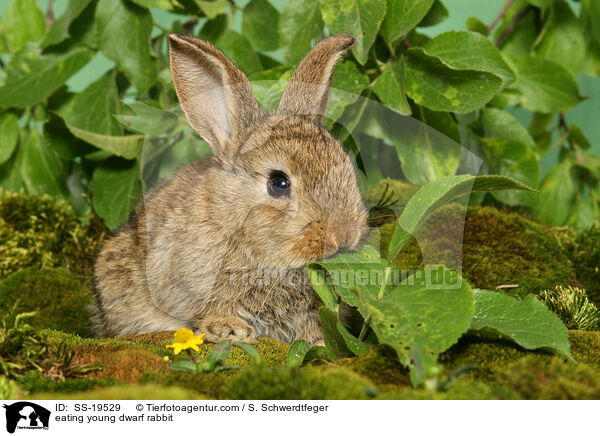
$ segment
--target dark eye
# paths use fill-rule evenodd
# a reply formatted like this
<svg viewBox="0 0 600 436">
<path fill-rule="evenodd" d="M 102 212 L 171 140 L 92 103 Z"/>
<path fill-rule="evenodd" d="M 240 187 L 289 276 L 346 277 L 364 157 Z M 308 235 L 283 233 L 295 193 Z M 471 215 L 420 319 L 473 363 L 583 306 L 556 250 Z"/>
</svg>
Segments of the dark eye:
<svg viewBox="0 0 600 436">
<path fill-rule="evenodd" d="M 272 196 L 276 198 L 285 197 L 289 197 L 291 188 L 291 183 L 287 175 L 280 171 L 273 171 L 270 175 L 267 185 L 268 193 Z"/>
</svg>

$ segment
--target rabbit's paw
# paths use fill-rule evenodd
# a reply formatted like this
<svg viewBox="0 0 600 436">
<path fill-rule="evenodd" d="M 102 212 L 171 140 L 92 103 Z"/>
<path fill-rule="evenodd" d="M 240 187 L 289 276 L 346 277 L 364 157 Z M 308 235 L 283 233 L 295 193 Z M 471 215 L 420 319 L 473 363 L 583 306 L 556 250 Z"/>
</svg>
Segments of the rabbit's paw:
<svg viewBox="0 0 600 436">
<path fill-rule="evenodd" d="M 234 342 L 244 342 L 254 344 L 258 342 L 255 335 L 254 329 L 242 319 L 237 317 L 221 317 L 219 318 L 208 318 L 200 321 L 196 334 L 205 334 L 204 338 L 207 342 L 218 343 L 228 339 Z"/>
</svg>

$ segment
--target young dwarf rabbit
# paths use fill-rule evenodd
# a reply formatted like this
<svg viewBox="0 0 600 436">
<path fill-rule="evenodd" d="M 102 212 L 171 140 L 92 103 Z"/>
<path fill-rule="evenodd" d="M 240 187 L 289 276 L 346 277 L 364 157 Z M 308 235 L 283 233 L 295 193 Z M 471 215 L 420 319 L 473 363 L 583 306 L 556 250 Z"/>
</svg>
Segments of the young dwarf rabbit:
<svg viewBox="0 0 600 436">
<path fill-rule="evenodd" d="M 321 302 L 305 279 L 264 280 L 256 271 L 276 272 L 280 278 L 294 271 L 304 273 L 304 267 L 317 259 L 333 255 L 339 251 L 356 249 L 367 230 L 367 214 L 357 184 L 354 167 L 339 142 L 322 126 L 337 58 L 355 44 L 350 35 L 336 35 L 320 41 L 299 64 L 282 96 L 278 110 L 270 115 L 260 109 L 247 78 L 223 53 L 207 42 L 173 34 L 169 38 L 172 77 L 179 100 L 190 124 L 210 145 L 214 155 L 179 169 L 173 177 L 146 194 L 129 223 L 102 248 L 95 267 L 98 305 L 98 330 L 101 335 L 112 336 L 171 330 L 186 326 L 206 335 L 204 339 L 213 342 L 229 339 L 254 343 L 256 336 L 268 336 L 288 343 L 299 337 L 315 344 L 323 339 L 318 312 Z"/>
</svg>

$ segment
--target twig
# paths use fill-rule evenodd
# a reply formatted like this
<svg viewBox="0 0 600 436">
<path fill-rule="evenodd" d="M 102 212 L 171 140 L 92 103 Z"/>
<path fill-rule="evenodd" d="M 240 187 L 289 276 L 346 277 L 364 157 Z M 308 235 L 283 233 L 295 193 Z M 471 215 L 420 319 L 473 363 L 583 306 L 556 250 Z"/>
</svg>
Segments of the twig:
<svg viewBox="0 0 600 436">
<path fill-rule="evenodd" d="M 563 131 L 565 135 L 568 135 L 570 131 L 564 112 L 559 112 L 559 126 Z M 573 148 L 574 150 L 574 145 L 573 140 L 569 137 L 567 137 L 567 139 L 572 150 Z"/>
<path fill-rule="evenodd" d="M 406 49 L 411 48 L 411 45 L 406 36 L 406 34 L 403 38 L 402 43 Z"/>
<path fill-rule="evenodd" d="M 497 24 L 506 14 L 509 8 L 511 7 L 515 0 L 508 0 L 503 7 L 497 16 L 487 27 L 488 27 L 488 31 L 490 32 L 494 29 Z"/>
<path fill-rule="evenodd" d="M 53 4 L 53 0 L 48 0 L 48 5 L 46 15 L 47 27 L 51 27 L 54 22 Z"/>
<path fill-rule="evenodd" d="M 193 36 L 194 30 L 194 28 L 198 21 L 198 17 L 193 17 L 188 20 L 188 21 L 184 23 L 182 27 L 185 35 L 189 36 Z"/>
<path fill-rule="evenodd" d="M 518 23 L 527 13 L 535 8 L 531 5 L 526 7 L 518 13 L 515 16 L 510 22 L 498 38 L 496 42 L 496 47 L 499 48 L 502 46 L 506 39 L 513 30 Z"/>
</svg>

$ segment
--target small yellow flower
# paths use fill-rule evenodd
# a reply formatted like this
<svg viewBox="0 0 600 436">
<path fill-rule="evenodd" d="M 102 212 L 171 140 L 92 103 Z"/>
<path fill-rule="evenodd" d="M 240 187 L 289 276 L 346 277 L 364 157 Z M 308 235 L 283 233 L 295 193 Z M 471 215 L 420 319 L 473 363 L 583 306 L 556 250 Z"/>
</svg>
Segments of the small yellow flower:
<svg viewBox="0 0 600 436">
<path fill-rule="evenodd" d="M 165 356 L 162 358 L 166 361 L 169 361 L 169 359 L 170 361 L 169 356 Z"/>
<path fill-rule="evenodd" d="M 166 348 L 173 348 L 175 356 L 183 350 L 189 349 L 190 348 L 198 352 L 199 350 L 198 346 L 204 343 L 203 339 L 204 333 L 199 336 L 194 336 L 193 331 L 186 328 L 181 328 L 174 333 L 175 342 L 170 345 L 166 345 Z"/>
</svg>

